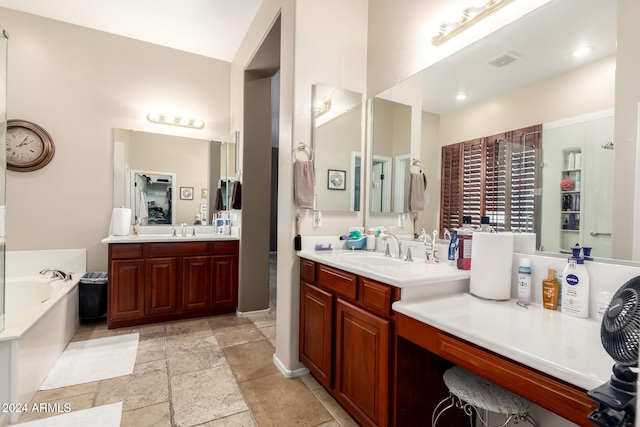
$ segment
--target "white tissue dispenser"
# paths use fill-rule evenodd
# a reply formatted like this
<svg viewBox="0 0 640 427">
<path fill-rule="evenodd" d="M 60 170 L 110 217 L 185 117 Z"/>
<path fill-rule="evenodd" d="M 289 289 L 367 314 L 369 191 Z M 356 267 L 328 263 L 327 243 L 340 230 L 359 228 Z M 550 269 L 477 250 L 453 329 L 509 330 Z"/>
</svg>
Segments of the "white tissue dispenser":
<svg viewBox="0 0 640 427">
<path fill-rule="evenodd" d="M 511 280 L 514 236 L 512 232 L 497 233 L 474 232 L 472 239 L 472 249 L 470 279 L 470 294 L 484 299 L 495 300 L 509 300 L 511 295 Z"/>
</svg>

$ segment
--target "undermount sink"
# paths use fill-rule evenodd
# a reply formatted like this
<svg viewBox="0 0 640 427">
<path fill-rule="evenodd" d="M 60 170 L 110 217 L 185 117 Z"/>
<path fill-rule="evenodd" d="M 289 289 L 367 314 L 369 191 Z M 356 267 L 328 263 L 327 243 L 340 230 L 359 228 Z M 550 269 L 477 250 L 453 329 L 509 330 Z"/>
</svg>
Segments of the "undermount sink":
<svg viewBox="0 0 640 427">
<path fill-rule="evenodd" d="M 347 263 L 362 265 L 392 266 L 399 266 L 407 262 L 400 259 L 395 258 L 385 257 L 380 254 L 376 253 L 374 254 L 345 254 L 340 257 L 340 261 Z"/>
</svg>

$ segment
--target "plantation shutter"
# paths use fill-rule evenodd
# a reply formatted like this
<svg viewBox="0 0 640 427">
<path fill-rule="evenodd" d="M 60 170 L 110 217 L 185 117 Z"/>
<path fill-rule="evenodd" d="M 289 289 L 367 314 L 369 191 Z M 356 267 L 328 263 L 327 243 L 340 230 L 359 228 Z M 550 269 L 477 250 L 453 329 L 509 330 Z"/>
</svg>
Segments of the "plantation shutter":
<svg viewBox="0 0 640 427">
<path fill-rule="evenodd" d="M 463 168 L 462 173 L 462 183 L 463 187 L 462 196 L 462 214 L 467 215 L 472 217 L 472 224 L 479 225 L 484 199 L 483 189 L 484 177 L 483 144 L 483 138 L 467 141 L 462 143 Z"/>
<path fill-rule="evenodd" d="M 444 227 L 450 229 L 461 226 L 461 218 L 463 214 L 472 216 L 472 224 L 478 225 L 483 214 L 489 216 L 491 224 L 497 231 L 517 230 L 539 232 L 540 194 L 538 190 L 541 186 L 540 165 L 541 125 L 534 126 L 442 147 L 441 231 Z"/>
<path fill-rule="evenodd" d="M 441 224 L 440 231 L 445 229 L 451 230 L 460 226 L 461 222 L 461 213 L 462 187 L 460 177 L 461 165 L 460 144 L 455 144 L 442 147 L 441 192 L 441 213 L 440 211 Z"/>
</svg>

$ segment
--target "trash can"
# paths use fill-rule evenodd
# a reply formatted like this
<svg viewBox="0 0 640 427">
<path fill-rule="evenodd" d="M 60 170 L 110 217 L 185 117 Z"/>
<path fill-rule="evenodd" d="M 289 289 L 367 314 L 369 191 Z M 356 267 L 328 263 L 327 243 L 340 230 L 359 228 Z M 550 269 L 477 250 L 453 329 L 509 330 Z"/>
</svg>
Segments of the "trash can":
<svg viewBox="0 0 640 427">
<path fill-rule="evenodd" d="M 95 320 L 105 318 L 107 310 L 107 296 L 108 276 L 108 272 L 88 272 L 83 275 L 79 282 L 79 316 L 81 320 Z"/>
</svg>

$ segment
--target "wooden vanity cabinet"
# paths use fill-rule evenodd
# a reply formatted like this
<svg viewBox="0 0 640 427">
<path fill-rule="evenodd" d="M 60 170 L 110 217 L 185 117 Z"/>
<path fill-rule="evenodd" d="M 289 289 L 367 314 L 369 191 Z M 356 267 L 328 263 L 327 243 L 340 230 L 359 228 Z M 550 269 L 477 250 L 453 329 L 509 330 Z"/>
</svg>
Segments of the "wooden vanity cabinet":
<svg viewBox="0 0 640 427">
<path fill-rule="evenodd" d="M 300 334 L 300 359 L 309 369 L 311 373 L 358 422 L 364 426 L 386 426 L 390 424 L 392 358 L 392 337 L 394 321 L 391 304 L 399 298 L 399 289 L 321 264 L 301 259 Z"/>
<path fill-rule="evenodd" d="M 237 308 L 238 264 L 238 241 L 203 242 L 119 243 L 109 245 L 108 324 L 109 328 L 128 326 L 185 318 L 233 312 Z"/>
</svg>

